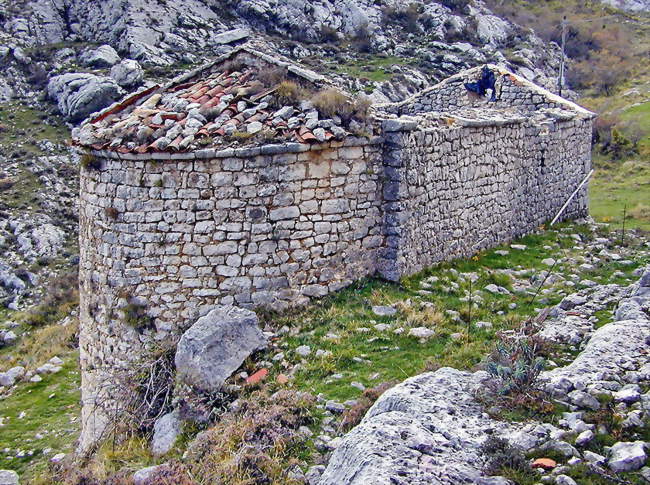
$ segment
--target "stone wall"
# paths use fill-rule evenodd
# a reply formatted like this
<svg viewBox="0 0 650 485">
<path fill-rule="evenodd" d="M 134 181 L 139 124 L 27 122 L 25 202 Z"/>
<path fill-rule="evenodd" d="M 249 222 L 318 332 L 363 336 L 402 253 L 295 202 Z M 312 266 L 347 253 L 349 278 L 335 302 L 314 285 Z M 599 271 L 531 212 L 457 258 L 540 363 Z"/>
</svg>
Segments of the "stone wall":
<svg viewBox="0 0 650 485">
<path fill-rule="evenodd" d="M 386 134 L 385 163 L 386 182 L 384 187 L 386 248 L 382 260 L 381 271 L 386 278 L 394 279 L 417 272 L 438 261 L 470 256 L 483 249 L 495 246 L 530 232 L 552 219 L 590 170 L 591 120 L 576 118 L 571 120 L 538 123 L 530 121 L 488 126 L 461 126 L 450 128 L 419 129 Z M 587 212 L 587 190 L 585 186 L 563 214 L 564 219 L 585 216 Z"/>
<path fill-rule="evenodd" d="M 477 95 L 465 89 L 465 83 L 475 81 L 481 77 L 481 68 L 476 68 L 451 77 L 436 85 L 431 87 L 400 103 L 384 106 L 389 111 L 399 115 L 414 115 L 430 112 L 443 112 L 448 113 L 458 109 L 474 107 L 486 107 L 499 109 L 508 108 L 519 108 L 529 111 L 534 111 L 547 108 L 566 108 L 567 101 L 562 99 L 524 79 L 511 73 L 503 71 L 495 66 L 491 66 L 496 78 L 495 87 L 495 101 L 489 103 L 486 98 Z"/>
<path fill-rule="evenodd" d="M 468 256 L 531 231 L 553 217 L 590 169 L 591 117 L 572 113 L 522 115 L 486 111 L 479 121 L 459 117 L 450 126 L 434 116 L 383 120 L 384 136 L 368 140 L 355 138 L 317 145 L 290 144 L 172 154 L 118 154 L 114 152 L 93 152 L 97 159 L 81 171 L 80 222 L 80 335 L 83 411 L 82 452 L 95 443 L 108 422 L 109 409 L 120 411 L 114 400 L 119 388 L 119 373 L 147 355 L 160 342 L 175 344 L 182 332 L 217 303 L 281 309 L 336 291 L 363 277 L 377 273 L 392 281 L 416 272 L 437 261 Z M 567 218 L 586 214 L 586 189 L 581 192 L 563 216 Z"/>
<path fill-rule="evenodd" d="M 133 155 L 97 159 L 100 168 L 86 168 L 81 171 L 80 223 L 81 351 L 84 409 L 91 409 L 104 398 L 95 394 L 120 368 L 126 368 L 158 341 L 176 341 L 181 333 L 216 304 L 280 308 L 305 303 L 309 297 L 322 297 L 376 271 L 377 256 L 382 244 L 381 183 L 382 167 L 381 146 L 364 139 L 349 138 L 345 141 L 313 146 L 293 144 L 250 149 L 226 150 L 207 158 L 195 158 L 196 154 L 167 155 L 168 160 L 154 160 L 149 156 Z M 105 423 L 97 409 L 83 417 L 97 421 L 95 428 L 100 431 Z M 84 423 L 84 438 L 90 444 L 93 431 Z"/>
</svg>

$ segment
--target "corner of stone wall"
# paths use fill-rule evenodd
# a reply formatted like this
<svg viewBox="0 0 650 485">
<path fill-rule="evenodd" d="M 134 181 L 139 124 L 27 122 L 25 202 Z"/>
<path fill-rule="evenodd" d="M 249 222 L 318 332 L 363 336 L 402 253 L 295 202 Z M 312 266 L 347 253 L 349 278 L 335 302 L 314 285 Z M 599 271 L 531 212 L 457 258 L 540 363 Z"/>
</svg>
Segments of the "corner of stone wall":
<svg viewBox="0 0 650 485">
<path fill-rule="evenodd" d="M 408 145 L 408 138 L 410 133 L 419 127 L 419 118 L 403 116 L 402 117 L 382 120 L 383 154 L 383 213 L 382 230 L 385 240 L 385 245 L 378 259 L 377 274 L 388 281 L 399 281 L 404 274 L 404 269 L 399 265 L 400 258 L 403 215 L 401 199 L 406 190 L 404 174 L 405 149 Z"/>
</svg>

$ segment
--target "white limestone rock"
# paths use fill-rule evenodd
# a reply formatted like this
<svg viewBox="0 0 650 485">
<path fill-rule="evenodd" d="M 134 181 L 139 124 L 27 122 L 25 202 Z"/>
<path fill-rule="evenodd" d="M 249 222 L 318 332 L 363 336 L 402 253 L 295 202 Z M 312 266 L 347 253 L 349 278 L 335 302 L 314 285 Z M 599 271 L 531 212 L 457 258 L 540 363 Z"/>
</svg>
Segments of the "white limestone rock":
<svg viewBox="0 0 650 485">
<path fill-rule="evenodd" d="M 120 62 L 120 57 L 113 47 L 109 45 L 103 45 L 94 49 L 90 49 L 84 52 L 80 56 L 80 62 L 84 65 L 96 68 L 106 68 L 111 67 Z"/>
<path fill-rule="evenodd" d="M 175 410 L 160 417 L 155 423 L 151 446 L 152 452 L 155 456 L 161 456 L 166 454 L 172 450 L 177 439 L 181 432 L 182 423 L 179 415 L 179 411 Z"/>
<path fill-rule="evenodd" d="M 51 78 L 47 87 L 48 97 L 56 102 L 60 112 L 73 123 L 81 121 L 91 114 L 106 107 L 123 96 L 123 92 L 119 85 L 111 78 L 97 76 L 93 74 L 79 73 L 68 73 Z"/>
<path fill-rule="evenodd" d="M 19 485 L 19 475 L 15 471 L 9 470 L 0 470 L 0 485 Z"/>
<path fill-rule="evenodd" d="M 344 437 L 334 452 L 318 485 L 358 485 L 370 483 L 377 485 L 400 483 L 419 485 L 438 483 L 480 483 L 482 461 L 478 448 L 488 436 L 487 429 L 500 436 L 512 430 L 510 424 L 491 420 L 474 399 L 473 391 L 482 386 L 487 374 L 483 372 L 473 374 L 449 368 L 444 368 L 432 373 L 427 373 L 409 379 L 384 393 L 368 412 L 360 424 Z"/>
<path fill-rule="evenodd" d="M 639 469 L 644 465 L 647 458 L 645 448 L 646 444 L 640 440 L 635 442 L 618 442 L 610 448 L 608 463 L 609 468 L 616 472 L 622 472 L 635 471 Z"/>
<path fill-rule="evenodd" d="M 176 350 L 175 361 L 178 378 L 184 382 L 204 391 L 215 391 L 220 389 L 227 378 L 240 367 L 246 358 L 255 351 L 265 348 L 268 342 L 258 325 L 258 319 L 254 312 L 234 306 L 218 306 L 204 316 L 198 319 L 181 337 Z"/>
<path fill-rule="evenodd" d="M 120 63 L 113 66 L 110 72 L 110 76 L 115 80 L 118 85 L 124 88 L 132 88 L 141 84 L 144 77 L 144 71 L 138 62 L 138 61 L 130 59 L 123 59 Z"/>
</svg>

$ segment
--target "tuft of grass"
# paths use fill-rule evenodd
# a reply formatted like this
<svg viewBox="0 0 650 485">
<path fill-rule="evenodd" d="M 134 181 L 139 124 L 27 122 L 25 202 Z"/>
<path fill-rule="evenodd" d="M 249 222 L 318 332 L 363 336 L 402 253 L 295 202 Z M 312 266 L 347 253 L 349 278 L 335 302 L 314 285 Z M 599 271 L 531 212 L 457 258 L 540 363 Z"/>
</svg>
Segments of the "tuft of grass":
<svg viewBox="0 0 650 485">
<path fill-rule="evenodd" d="M 84 169 L 91 170 L 99 170 L 101 167 L 101 160 L 96 157 L 90 153 L 84 153 L 80 159 L 80 164 Z"/>
<path fill-rule="evenodd" d="M 349 118 L 353 112 L 353 107 L 348 97 L 338 89 L 334 88 L 327 88 L 316 93 L 312 98 L 312 103 L 317 110 L 327 117 L 339 116 L 343 118 Z"/>
<path fill-rule="evenodd" d="M 292 81 L 285 80 L 281 82 L 277 86 L 274 94 L 274 98 L 278 108 L 287 105 L 295 105 L 308 98 L 308 92 L 303 87 Z"/>
</svg>

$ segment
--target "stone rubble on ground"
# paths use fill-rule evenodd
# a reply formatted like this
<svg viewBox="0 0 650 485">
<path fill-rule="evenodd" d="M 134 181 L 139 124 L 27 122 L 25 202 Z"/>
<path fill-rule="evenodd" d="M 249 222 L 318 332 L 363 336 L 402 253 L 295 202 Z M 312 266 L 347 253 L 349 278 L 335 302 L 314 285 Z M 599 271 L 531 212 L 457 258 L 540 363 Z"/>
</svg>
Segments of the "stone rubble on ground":
<svg viewBox="0 0 650 485">
<path fill-rule="evenodd" d="M 600 285 L 583 292 L 578 300 L 582 319 L 570 320 L 562 303 L 555 308 L 550 319 L 544 323 L 540 334 L 567 344 L 555 329 L 561 324 L 569 334 L 578 336 L 567 340 L 581 347 L 581 352 L 570 364 L 543 372 L 540 379 L 555 397 L 573 405 L 573 411 L 564 413 L 557 426 L 546 423 L 518 424 L 490 419 L 473 395 L 489 377 L 482 370 L 474 374 L 447 368 L 413 377 L 389 390 L 380 397 L 357 426 L 339 441 L 320 480 L 319 485 L 389 484 L 398 483 L 421 484 L 504 483 L 502 477 L 482 477 L 480 449 L 488 434 L 504 438 L 525 452 L 553 453 L 563 455 L 567 464 L 540 481 L 566 485 L 577 483 L 564 470 L 583 461 L 608 468 L 615 472 L 638 471 L 646 462 L 650 444 L 640 441 L 615 443 L 606 457 L 585 449 L 600 431 L 584 421 L 585 413 L 602 407 L 596 396 L 609 393 L 619 406 L 635 406 L 643 397 L 639 383 L 650 383 L 650 356 L 646 350 L 650 338 L 650 316 L 643 309 L 636 320 L 614 320 L 595 330 L 591 319 L 594 314 L 618 299 L 620 308 L 633 302 L 646 310 L 650 301 L 650 265 L 642 273 L 639 281 L 627 287 Z M 649 414 L 647 410 L 634 409 L 627 414 L 627 419 Z M 564 439 L 575 432 L 574 445 Z M 583 330 L 576 334 L 573 326 Z M 592 324 L 587 329 L 584 320 Z"/>
</svg>

